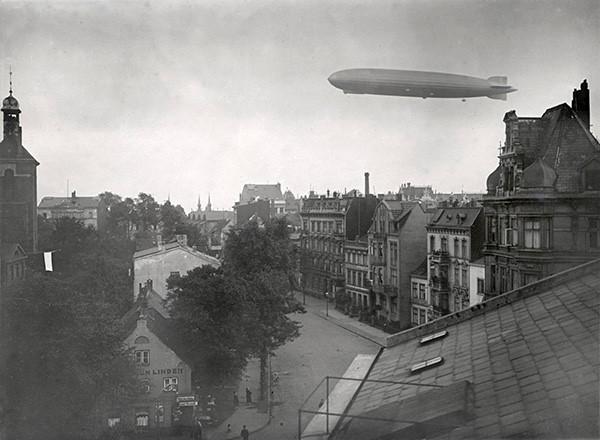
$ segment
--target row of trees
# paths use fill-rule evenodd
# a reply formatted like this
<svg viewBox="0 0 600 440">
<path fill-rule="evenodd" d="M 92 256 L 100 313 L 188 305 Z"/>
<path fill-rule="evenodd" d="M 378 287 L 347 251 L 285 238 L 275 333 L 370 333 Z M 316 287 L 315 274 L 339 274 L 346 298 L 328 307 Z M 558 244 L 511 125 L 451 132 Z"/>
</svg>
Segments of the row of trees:
<svg viewBox="0 0 600 440">
<path fill-rule="evenodd" d="M 189 246 L 195 246 L 201 251 L 206 251 L 207 239 L 202 237 L 197 228 L 188 222 L 184 209 L 179 205 L 174 205 L 168 200 L 161 205 L 156 201 L 152 195 L 141 192 L 136 198 L 126 197 L 124 198 L 111 192 L 104 192 L 99 195 L 108 208 L 107 231 L 110 236 L 124 238 L 146 238 L 153 232 L 160 231 L 164 241 L 168 241 L 178 234 L 187 234 Z"/>
<path fill-rule="evenodd" d="M 229 383 L 239 377 L 251 357 L 259 357 L 261 362 L 261 399 L 266 395 L 268 356 L 274 354 L 276 349 L 299 335 L 300 325 L 289 317 L 290 313 L 304 311 L 303 307 L 294 297 L 292 291 L 295 286 L 298 250 L 290 241 L 287 224 L 284 219 L 273 219 L 264 224 L 251 222 L 231 230 L 225 245 L 222 268 L 218 269 L 207 266 L 195 269 L 182 277 L 172 277 L 167 281 L 172 291 L 167 300 L 167 305 L 178 334 L 185 337 L 186 345 L 183 349 L 194 364 L 195 380 L 201 387 Z"/>
</svg>

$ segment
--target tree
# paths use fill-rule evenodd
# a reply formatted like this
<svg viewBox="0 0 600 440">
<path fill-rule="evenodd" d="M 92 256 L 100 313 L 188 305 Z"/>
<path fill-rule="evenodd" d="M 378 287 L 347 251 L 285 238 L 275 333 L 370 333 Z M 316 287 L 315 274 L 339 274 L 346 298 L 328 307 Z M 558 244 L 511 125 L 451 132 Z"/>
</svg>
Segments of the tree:
<svg viewBox="0 0 600 440">
<path fill-rule="evenodd" d="M 180 349 L 186 358 L 191 359 L 196 383 L 204 387 L 220 384 L 238 378 L 251 354 L 251 335 L 248 330 L 255 324 L 256 312 L 248 309 L 247 294 L 243 281 L 211 266 L 204 266 L 193 269 L 184 277 L 173 276 L 168 279 L 168 287 L 173 290 L 167 297 L 167 306 L 178 336 L 174 339 L 186 341 Z"/>
<path fill-rule="evenodd" d="M 183 224 L 187 218 L 184 213 L 182 214 L 181 210 L 171 204 L 171 202 L 167 200 L 160 208 L 160 214 L 161 232 L 164 240 L 167 241 L 174 237 L 177 227 Z"/>
<path fill-rule="evenodd" d="M 155 200 L 152 195 L 141 192 L 135 200 L 135 207 L 140 224 L 143 230 L 147 230 L 151 227 L 156 230 L 159 222 L 160 205 Z"/>
<path fill-rule="evenodd" d="M 225 271 L 244 279 L 249 293 L 248 300 L 251 309 L 256 311 L 258 321 L 256 326 L 252 328 L 254 354 L 260 357 L 261 365 L 261 400 L 266 396 L 267 378 L 267 362 L 269 355 L 273 355 L 277 348 L 298 336 L 300 325 L 289 318 L 288 314 L 292 312 L 303 311 L 303 306 L 294 298 L 292 289 L 295 287 L 298 255 L 296 247 L 290 241 L 287 221 L 283 218 L 269 220 L 262 226 L 255 222 L 248 222 L 244 226 L 235 228 L 229 232 L 224 249 L 224 266 Z"/>
<path fill-rule="evenodd" d="M 3 286 L 3 295 L 0 307 L 0 380 L 3 385 L 0 394 L 4 435 L 8 438 L 31 439 L 75 439 L 88 437 L 90 428 L 95 425 L 97 411 L 115 405 L 123 405 L 139 388 L 135 366 L 128 350 L 122 345 L 126 334 L 117 319 L 96 306 L 87 295 L 71 288 L 69 284 L 52 277 L 35 273 L 12 284 Z"/>
<path fill-rule="evenodd" d="M 51 276 L 70 283 L 72 288 L 89 295 L 90 299 L 97 307 L 111 311 L 115 316 L 120 317 L 132 306 L 131 282 L 129 272 L 134 251 L 134 243 L 128 239 L 108 236 L 100 237 L 94 227 L 85 227 L 80 220 L 64 217 L 44 224 L 44 235 L 40 235 L 39 244 L 40 251 L 53 251 L 54 271 Z"/>
</svg>

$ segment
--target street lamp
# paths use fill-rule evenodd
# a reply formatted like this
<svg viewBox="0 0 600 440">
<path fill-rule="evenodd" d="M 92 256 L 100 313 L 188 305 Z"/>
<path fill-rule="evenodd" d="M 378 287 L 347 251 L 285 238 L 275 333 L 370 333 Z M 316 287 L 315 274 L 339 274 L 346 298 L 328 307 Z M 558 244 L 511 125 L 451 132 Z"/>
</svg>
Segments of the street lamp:
<svg viewBox="0 0 600 440">
<path fill-rule="evenodd" d="M 325 292 L 326 306 L 326 314 L 327 318 L 329 316 L 328 313 L 328 301 L 329 303 L 328 299 L 329 293 L 327 292 Z"/>
</svg>

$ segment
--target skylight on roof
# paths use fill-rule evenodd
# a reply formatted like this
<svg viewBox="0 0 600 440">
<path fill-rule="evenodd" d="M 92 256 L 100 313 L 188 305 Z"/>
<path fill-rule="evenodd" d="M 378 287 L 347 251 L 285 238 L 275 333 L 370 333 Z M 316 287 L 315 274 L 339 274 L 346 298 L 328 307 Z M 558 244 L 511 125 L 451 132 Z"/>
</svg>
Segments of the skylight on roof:
<svg viewBox="0 0 600 440">
<path fill-rule="evenodd" d="M 420 344 L 425 344 L 430 342 L 447 336 L 448 334 L 447 330 L 443 330 L 443 331 L 428 335 L 424 337 L 420 340 Z"/>
<path fill-rule="evenodd" d="M 439 365 L 444 362 L 443 361 L 443 357 L 439 356 L 438 357 L 425 361 L 419 363 L 412 366 L 410 370 L 412 374 L 416 373 L 428 368 Z"/>
</svg>

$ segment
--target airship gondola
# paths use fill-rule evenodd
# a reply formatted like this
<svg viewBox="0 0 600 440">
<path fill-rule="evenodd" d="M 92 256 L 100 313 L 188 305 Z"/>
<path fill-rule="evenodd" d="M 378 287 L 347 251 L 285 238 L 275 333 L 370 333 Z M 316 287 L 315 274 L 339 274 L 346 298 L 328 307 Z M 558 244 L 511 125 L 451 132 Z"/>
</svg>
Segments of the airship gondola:
<svg viewBox="0 0 600 440">
<path fill-rule="evenodd" d="M 369 94 L 429 98 L 469 98 L 486 96 L 492 99 L 506 100 L 506 94 L 518 90 L 507 84 L 507 76 L 493 76 L 486 79 L 463 75 L 435 72 L 383 69 L 360 68 L 343 70 L 334 73 L 327 79 L 333 86 L 349 94 Z"/>
</svg>

